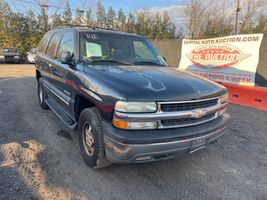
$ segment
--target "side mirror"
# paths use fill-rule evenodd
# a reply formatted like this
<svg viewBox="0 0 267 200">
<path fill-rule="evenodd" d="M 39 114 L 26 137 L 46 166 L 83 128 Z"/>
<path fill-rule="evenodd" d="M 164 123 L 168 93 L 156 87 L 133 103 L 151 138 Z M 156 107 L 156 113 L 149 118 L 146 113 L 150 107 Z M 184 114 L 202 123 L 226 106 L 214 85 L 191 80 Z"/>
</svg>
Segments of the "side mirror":
<svg viewBox="0 0 267 200">
<path fill-rule="evenodd" d="M 72 64 L 72 61 L 71 63 L 72 59 L 72 56 L 70 52 L 68 51 L 63 51 L 61 54 L 59 59 L 61 60 L 63 64 Z"/>
</svg>

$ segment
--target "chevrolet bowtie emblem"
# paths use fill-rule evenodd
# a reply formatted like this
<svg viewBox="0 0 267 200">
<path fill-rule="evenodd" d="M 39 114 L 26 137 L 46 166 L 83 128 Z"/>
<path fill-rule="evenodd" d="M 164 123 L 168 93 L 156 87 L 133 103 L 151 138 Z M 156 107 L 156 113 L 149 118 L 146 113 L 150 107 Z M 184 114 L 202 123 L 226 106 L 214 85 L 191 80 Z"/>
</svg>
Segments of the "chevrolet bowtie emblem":
<svg viewBox="0 0 267 200">
<path fill-rule="evenodd" d="M 191 117 L 197 119 L 198 119 L 206 115 L 207 114 L 207 110 L 205 109 L 195 109 L 197 110 L 193 110 Z"/>
</svg>

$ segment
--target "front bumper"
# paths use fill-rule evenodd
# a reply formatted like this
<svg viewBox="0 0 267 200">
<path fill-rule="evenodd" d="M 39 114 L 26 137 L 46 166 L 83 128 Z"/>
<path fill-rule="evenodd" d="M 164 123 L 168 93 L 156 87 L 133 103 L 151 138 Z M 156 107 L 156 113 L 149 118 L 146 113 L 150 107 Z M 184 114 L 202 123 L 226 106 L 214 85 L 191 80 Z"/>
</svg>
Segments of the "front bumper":
<svg viewBox="0 0 267 200">
<path fill-rule="evenodd" d="M 148 131 L 132 131 L 118 130 L 106 122 L 103 123 L 105 146 L 105 150 L 107 158 L 114 163 L 135 163 L 150 162 L 160 160 L 168 159 L 187 153 L 191 153 L 205 147 L 224 134 L 231 118 L 228 114 L 224 114 L 222 117 L 207 123 L 201 125 L 183 128 Z"/>
</svg>

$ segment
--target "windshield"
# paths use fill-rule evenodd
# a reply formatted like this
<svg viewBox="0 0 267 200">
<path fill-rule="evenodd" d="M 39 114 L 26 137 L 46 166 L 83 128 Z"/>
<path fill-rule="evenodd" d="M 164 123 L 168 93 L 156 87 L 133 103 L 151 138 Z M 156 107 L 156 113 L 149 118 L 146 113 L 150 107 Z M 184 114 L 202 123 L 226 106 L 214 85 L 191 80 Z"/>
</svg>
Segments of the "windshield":
<svg viewBox="0 0 267 200">
<path fill-rule="evenodd" d="M 81 59 L 92 64 L 104 64 L 108 63 L 117 64 L 124 65 L 122 64 L 141 65 L 168 66 L 162 57 L 149 41 L 145 39 L 140 37 L 121 35 L 117 34 L 95 33 L 81 33 Z"/>
</svg>

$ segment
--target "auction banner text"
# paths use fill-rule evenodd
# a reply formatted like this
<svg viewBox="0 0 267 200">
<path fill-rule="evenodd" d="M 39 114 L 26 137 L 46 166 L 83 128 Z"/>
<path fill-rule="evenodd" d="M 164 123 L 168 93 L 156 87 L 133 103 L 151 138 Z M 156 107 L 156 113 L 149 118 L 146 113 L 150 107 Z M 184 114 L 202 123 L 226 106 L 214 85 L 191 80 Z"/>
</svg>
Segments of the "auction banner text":
<svg viewBox="0 0 267 200">
<path fill-rule="evenodd" d="M 263 36 L 263 34 L 250 34 L 248 35 L 236 35 L 225 37 L 215 38 L 209 39 L 193 40 L 183 39 L 181 60 L 179 65 L 179 69 L 184 69 L 194 73 L 218 82 L 223 82 L 227 83 L 244 85 L 255 86 L 255 76 L 257 69 L 259 61 L 259 52 Z"/>
</svg>

